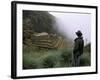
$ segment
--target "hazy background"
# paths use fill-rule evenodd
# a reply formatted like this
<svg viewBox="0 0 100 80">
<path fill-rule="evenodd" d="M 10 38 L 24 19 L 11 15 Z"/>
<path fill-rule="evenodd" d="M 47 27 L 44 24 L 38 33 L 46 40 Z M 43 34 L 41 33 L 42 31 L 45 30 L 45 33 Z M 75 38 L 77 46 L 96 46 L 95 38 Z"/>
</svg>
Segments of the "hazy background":
<svg viewBox="0 0 100 80">
<path fill-rule="evenodd" d="M 67 13 L 59 12 L 48 12 L 57 18 L 56 19 L 55 21 L 56 21 L 55 27 L 57 27 L 58 31 L 62 32 L 65 36 L 70 38 L 72 41 L 76 38 L 76 34 L 74 33 L 78 30 L 81 30 L 82 34 L 83 32 L 83 36 L 85 44 L 85 45 L 91 42 L 91 14 L 87 13 L 88 14 L 84 13 L 75 13 L 67 12 L 69 13 L 65 12 Z"/>
</svg>

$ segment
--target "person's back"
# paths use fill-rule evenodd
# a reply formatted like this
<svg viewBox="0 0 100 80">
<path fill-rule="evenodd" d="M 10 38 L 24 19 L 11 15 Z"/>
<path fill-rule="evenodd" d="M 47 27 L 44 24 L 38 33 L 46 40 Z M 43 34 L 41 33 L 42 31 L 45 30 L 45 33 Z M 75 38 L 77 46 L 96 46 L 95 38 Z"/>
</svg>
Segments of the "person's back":
<svg viewBox="0 0 100 80">
<path fill-rule="evenodd" d="M 79 37 L 75 39 L 75 43 L 74 50 L 76 52 L 80 52 L 81 55 L 83 53 L 84 41 L 82 37 Z"/>
</svg>

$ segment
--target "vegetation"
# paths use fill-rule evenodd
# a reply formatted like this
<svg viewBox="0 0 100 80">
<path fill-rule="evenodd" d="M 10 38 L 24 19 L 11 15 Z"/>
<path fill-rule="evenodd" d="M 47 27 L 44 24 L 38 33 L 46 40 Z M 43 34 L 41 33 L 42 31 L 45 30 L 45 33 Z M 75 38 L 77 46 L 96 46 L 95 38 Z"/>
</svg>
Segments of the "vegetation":
<svg viewBox="0 0 100 80">
<path fill-rule="evenodd" d="M 48 12 L 42 11 L 30 11 L 24 10 L 23 13 L 23 41 L 24 43 L 22 44 L 27 44 L 28 46 L 29 42 L 32 43 L 32 38 L 34 33 L 42 33 L 40 32 L 54 33 L 55 32 L 53 28 L 53 25 L 55 21 L 54 22 L 54 17 L 50 14 Z"/>
<path fill-rule="evenodd" d="M 37 51 L 32 52 L 34 51 L 32 51 L 27 53 L 27 52 L 24 53 L 23 56 L 24 54 L 23 59 L 23 69 L 29 69 L 44 68 L 50 68 L 63 67 L 67 67 L 65 66 L 70 67 L 71 65 L 69 61 L 71 61 L 72 55 L 71 57 L 72 54 L 70 50 L 69 51 L 64 49 L 60 50 L 51 50 L 43 51 L 45 50 Z"/>
<path fill-rule="evenodd" d="M 89 43 L 84 47 L 84 51 L 87 52 L 91 52 L 91 43 Z"/>
<path fill-rule="evenodd" d="M 25 51 L 23 55 L 23 69 L 33 69 L 46 68 L 50 68 L 65 67 L 73 67 L 72 64 L 72 59 L 73 61 L 72 56 L 72 49 L 66 49 L 52 50 L 47 50 L 47 51 L 43 49 L 44 50 L 39 50 L 39 51 L 32 49 L 34 50 L 27 48 L 29 47 L 25 48 L 24 47 Z M 81 57 L 80 67 L 81 66 L 90 66 L 91 65 L 89 52 L 85 52 Z M 32 51 L 27 51 L 30 50 Z"/>
<path fill-rule="evenodd" d="M 30 11 L 24 10 L 23 13 L 23 69 L 34 69 L 45 68 L 49 68 L 66 67 L 73 67 L 72 64 L 72 49 L 68 49 L 67 46 L 70 43 L 67 43 L 65 39 L 53 28 L 54 23 L 55 23 L 54 19 L 56 18 L 47 12 L 43 11 Z M 90 47 L 91 45 L 89 44 L 85 46 L 83 56 L 82 54 L 81 59 L 80 66 L 87 66 L 91 65 L 90 56 L 90 50 L 91 52 Z M 47 33 L 47 35 L 43 36 L 34 36 L 38 34 L 38 33 L 42 33 L 43 32 Z"/>
<path fill-rule="evenodd" d="M 87 44 L 84 48 L 84 53 L 82 57 L 81 58 L 80 62 L 80 66 L 84 66 L 85 65 L 90 66 L 91 64 L 91 43 Z"/>
</svg>

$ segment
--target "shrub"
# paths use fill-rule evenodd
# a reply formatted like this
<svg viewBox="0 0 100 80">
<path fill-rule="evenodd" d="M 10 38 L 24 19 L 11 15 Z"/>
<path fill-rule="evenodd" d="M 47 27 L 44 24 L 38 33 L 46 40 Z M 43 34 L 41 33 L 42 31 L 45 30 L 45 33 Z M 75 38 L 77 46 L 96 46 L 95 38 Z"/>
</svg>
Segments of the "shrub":
<svg viewBox="0 0 100 80">
<path fill-rule="evenodd" d="M 71 66 L 72 62 L 72 53 L 71 52 L 66 50 L 67 51 L 63 51 L 61 54 L 61 60 L 62 64 L 64 64 L 66 66 Z"/>
<path fill-rule="evenodd" d="M 31 56 L 28 56 L 24 54 L 23 59 L 23 69 L 34 69 L 38 68 L 38 64 L 39 64 L 37 60 L 32 58 Z"/>
<path fill-rule="evenodd" d="M 55 66 L 56 62 L 56 60 L 54 56 L 48 55 L 50 56 L 45 57 L 43 60 L 42 65 L 43 63 L 43 68 L 51 68 Z"/>
<path fill-rule="evenodd" d="M 91 59 L 89 54 L 88 53 L 84 53 L 81 57 L 80 62 L 80 66 L 90 66 L 91 64 L 90 59 Z"/>
</svg>

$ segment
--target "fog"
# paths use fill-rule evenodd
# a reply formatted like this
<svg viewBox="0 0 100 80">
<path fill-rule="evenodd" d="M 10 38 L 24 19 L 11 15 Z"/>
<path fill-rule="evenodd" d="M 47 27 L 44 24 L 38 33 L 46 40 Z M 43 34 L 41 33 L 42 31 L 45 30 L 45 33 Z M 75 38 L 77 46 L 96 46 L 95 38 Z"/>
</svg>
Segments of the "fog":
<svg viewBox="0 0 100 80">
<path fill-rule="evenodd" d="M 73 42 L 74 40 L 77 36 L 76 36 L 75 32 L 79 30 L 82 32 L 84 41 L 85 43 L 85 45 L 91 42 L 91 14 L 79 13 L 69 13 L 65 12 L 67 13 L 53 12 L 48 12 L 51 14 L 54 16 L 55 16 L 56 20 L 56 24 L 55 24 L 58 30 L 59 31 L 63 33 L 66 37 L 69 37 Z"/>
</svg>

